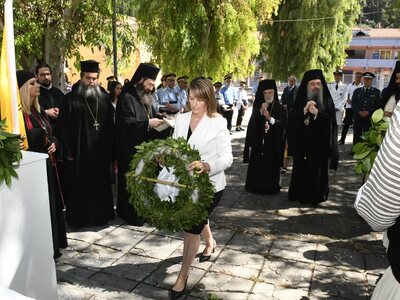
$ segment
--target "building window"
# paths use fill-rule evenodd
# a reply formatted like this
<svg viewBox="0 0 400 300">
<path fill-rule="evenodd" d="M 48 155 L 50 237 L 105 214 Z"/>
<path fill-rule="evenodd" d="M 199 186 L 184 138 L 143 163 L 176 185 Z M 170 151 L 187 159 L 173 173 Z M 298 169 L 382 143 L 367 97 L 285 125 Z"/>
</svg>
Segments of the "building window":
<svg viewBox="0 0 400 300">
<path fill-rule="evenodd" d="M 400 59 L 400 51 L 395 51 L 395 55 L 394 59 Z"/>
<path fill-rule="evenodd" d="M 392 54 L 391 50 L 375 50 L 373 54 L 373 58 L 376 59 L 392 59 Z"/>
<path fill-rule="evenodd" d="M 366 54 L 366 51 L 364 50 L 356 50 L 349 49 L 345 50 L 348 59 L 364 59 Z"/>
</svg>

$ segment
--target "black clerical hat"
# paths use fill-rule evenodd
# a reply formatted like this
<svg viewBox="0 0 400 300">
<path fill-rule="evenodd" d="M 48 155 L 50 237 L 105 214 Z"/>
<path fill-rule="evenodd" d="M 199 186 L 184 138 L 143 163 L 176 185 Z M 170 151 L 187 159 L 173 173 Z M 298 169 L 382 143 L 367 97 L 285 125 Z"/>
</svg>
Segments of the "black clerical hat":
<svg viewBox="0 0 400 300">
<path fill-rule="evenodd" d="M 97 73 L 100 72 L 99 64 L 97 61 L 93 60 L 87 60 L 85 61 L 81 61 L 80 64 L 81 72 Z"/>
<path fill-rule="evenodd" d="M 317 79 L 324 80 L 325 82 L 325 79 L 322 70 L 318 69 L 311 69 L 313 70 L 309 70 L 304 73 L 302 82 L 304 82 L 307 84 L 309 81 Z"/>
<path fill-rule="evenodd" d="M 157 77 L 160 70 L 161 69 L 152 64 L 148 63 L 140 63 L 133 76 L 131 80 L 132 83 L 135 84 L 139 82 L 142 78 L 146 78 L 156 80 Z"/>
<path fill-rule="evenodd" d="M 363 75 L 364 78 L 370 78 L 371 79 L 375 78 L 375 75 L 371 72 L 364 72 Z"/>
<path fill-rule="evenodd" d="M 34 74 L 28 71 L 24 70 L 20 70 L 16 71 L 16 73 L 18 85 L 19 90 L 26 82 L 32 78 L 35 78 Z"/>
<path fill-rule="evenodd" d="M 260 81 L 258 87 L 258 91 L 262 91 L 261 92 L 268 89 L 272 89 L 277 90 L 276 84 L 275 80 L 271 79 L 268 79 Z"/>
<path fill-rule="evenodd" d="M 224 76 L 224 80 L 230 79 L 233 77 L 229 74 L 228 74 Z"/>
</svg>

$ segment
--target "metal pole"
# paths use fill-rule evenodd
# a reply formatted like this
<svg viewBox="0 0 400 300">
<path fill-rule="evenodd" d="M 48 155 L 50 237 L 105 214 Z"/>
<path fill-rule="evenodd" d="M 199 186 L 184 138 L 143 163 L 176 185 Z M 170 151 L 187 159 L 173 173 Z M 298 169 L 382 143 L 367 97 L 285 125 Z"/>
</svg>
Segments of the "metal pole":
<svg viewBox="0 0 400 300">
<path fill-rule="evenodd" d="M 117 79 L 118 77 L 118 73 L 117 54 L 117 43 L 116 24 L 116 0 L 112 0 L 113 10 L 112 22 L 113 40 L 113 63 L 114 75 Z"/>
</svg>

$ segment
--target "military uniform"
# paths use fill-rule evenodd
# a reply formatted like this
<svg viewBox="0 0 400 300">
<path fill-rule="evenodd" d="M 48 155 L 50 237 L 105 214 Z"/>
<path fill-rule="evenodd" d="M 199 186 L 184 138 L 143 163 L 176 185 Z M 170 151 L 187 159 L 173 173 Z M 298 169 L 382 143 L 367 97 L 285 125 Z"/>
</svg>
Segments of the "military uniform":
<svg viewBox="0 0 400 300">
<path fill-rule="evenodd" d="M 378 89 L 371 86 L 372 87 L 366 88 L 367 87 L 358 88 L 354 91 L 352 99 L 352 106 L 354 113 L 354 126 L 353 145 L 361 141 L 361 136 L 364 132 L 368 131 L 371 125 L 370 119 L 374 111 L 377 109 L 380 102 L 380 92 Z M 360 115 L 360 112 L 368 112 L 367 116 Z"/>
</svg>

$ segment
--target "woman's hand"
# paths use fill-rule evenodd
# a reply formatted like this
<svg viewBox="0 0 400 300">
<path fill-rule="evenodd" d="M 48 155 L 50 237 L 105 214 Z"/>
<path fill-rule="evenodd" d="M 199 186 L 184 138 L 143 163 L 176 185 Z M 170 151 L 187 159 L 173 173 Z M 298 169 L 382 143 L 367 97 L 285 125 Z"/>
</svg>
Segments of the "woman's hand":
<svg viewBox="0 0 400 300">
<path fill-rule="evenodd" d="M 193 161 L 189 166 L 189 171 L 195 170 L 194 171 L 198 174 L 205 173 L 210 171 L 210 167 L 208 163 L 200 161 Z"/>
<path fill-rule="evenodd" d="M 55 143 L 53 143 L 48 147 L 47 151 L 48 149 L 48 154 L 52 154 L 56 151 L 56 147 Z"/>
</svg>

